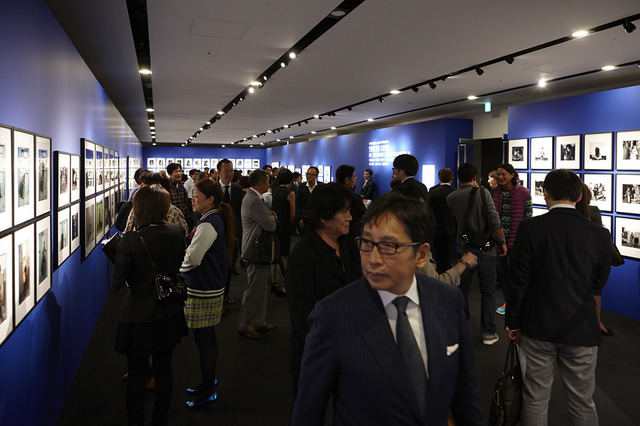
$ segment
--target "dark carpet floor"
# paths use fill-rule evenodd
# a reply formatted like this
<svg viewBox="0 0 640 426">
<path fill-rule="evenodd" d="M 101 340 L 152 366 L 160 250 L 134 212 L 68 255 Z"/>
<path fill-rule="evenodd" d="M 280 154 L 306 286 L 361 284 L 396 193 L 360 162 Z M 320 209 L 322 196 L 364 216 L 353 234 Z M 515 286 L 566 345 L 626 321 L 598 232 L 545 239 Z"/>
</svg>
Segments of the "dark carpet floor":
<svg viewBox="0 0 640 426">
<path fill-rule="evenodd" d="M 286 298 L 277 298 L 271 294 L 268 302 L 267 321 L 278 324 L 278 329 L 271 331 L 263 341 L 248 340 L 237 333 L 239 304 L 231 305 L 217 330 L 220 349 L 217 373 L 219 398 L 217 402 L 193 411 L 184 406 L 186 388 L 200 381 L 196 347 L 190 335 L 175 350 L 173 359 L 174 379 L 171 425 L 278 426 L 287 425 L 291 406 L 291 380 L 288 371 L 290 325 Z M 125 386 L 121 375 L 126 372 L 125 357 L 113 352 L 118 308 L 126 291 L 111 291 L 89 342 L 57 422 L 58 426 L 73 425 L 126 425 Z M 603 322 L 615 331 L 615 336 L 603 338 L 598 358 L 595 398 L 601 425 L 629 426 L 640 424 L 640 392 L 637 387 L 640 380 L 640 322 L 603 310 Z M 474 284 L 470 298 L 471 312 L 470 327 L 473 337 L 482 403 L 486 421 L 488 416 L 493 386 L 503 367 L 507 346 L 503 317 L 495 315 L 501 341 L 489 347 L 482 344 L 479 328 L 479 288 Z M 568 425 L 559 377 L 556 375 L 549 413 L 549 425 Z M 233 276 L 230 292 L 233 298 L 239 301 L 246 284 L 246 274 Z M 154 394 L 148 391 L 146 411 L 149 420 Z M 502 292 L 497 290 L 498 302 L 502 302 Z"/>
</svg>

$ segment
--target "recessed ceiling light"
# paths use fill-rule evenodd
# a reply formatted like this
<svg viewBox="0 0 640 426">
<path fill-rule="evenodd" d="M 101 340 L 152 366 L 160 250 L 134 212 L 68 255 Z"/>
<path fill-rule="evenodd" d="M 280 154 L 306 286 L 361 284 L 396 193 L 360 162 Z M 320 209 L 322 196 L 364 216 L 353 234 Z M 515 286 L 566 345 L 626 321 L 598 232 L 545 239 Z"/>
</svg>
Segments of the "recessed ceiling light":
<svg viewBox="0 0 640 426">
<path fill-rule="evenodd" d="M 311 134 L 316 134 L 317 132 L 316 131 L 312 131 Z"/>
<path fill-rule="evenodd" d="M 609 71 L 617 68 L 615 67 L 617 66 L 609 65 L 608 65 L 601 68 L 603 69 L 601 70 L 605 71 Z"/>
<path fill-rule="evenodd" d="M 466 98 L 469 100 L 474 100 L 478 99 L 478 97 L 474 95 L 471 95 Z"/>
<path fill-rule="evenodd" d="M 296 54 L 295 52 L 291 52 L 290 54 L 289 52 L 289 58 L 294 59 L 298 56 Z"/>
<path fill-rule="evenodd" d="M 545 87 L 547 83 L 548 82 L 544 79 L 540 79 L 538 83 L 538 86 L 541 87 Z"/>
<path fill-rule="evenodd" d="M 148 122 L 152 123 L 156 121 L 154 119 L 150 119 L 149 118 Z"/>
<path fill-rule="evenodd" d="M 585 36 L 589 35 L 589 32 L 585 30 L 579 30 L 581 31 L 577 31 L 572 34 L 572 37 L 577 38 L 585 37 Z"/>
<path fill-rule="evenodd" d="M 145 75 L 150 75 L 152 74 L 151 70 L 145 69 L 140 69 L 139 72 L 140 74 Z"/>
<path fill-rule="evenodd" d="M 224 115 L 225 113 L 225 112 L 221 110 L 216 113 L 219 115 Z"/>
<path fill-rule="evenodd" d="M 395 94 L 399 94 L 402 92 L 399 90 L 394 90 L 396 89 L 392 90 L 391 89 L 390 94 L 395 95 Z"/>
<path fill-rule="evenodd" d="M 152 108 L 147 108 L 146 111 L 149 112 L 154 112 L 154 109 Z"/>
<path fill-rule="evenodd" d="M 375 120 L 372 118 L 368 118 L 367 120 L 368 122 L 372 122 Z"/>
<path fill-rule="evenodd" d="M 335 9 L 337 10 L 334 10 L 329 14 L 333 17 L 342 17 L 346 15 L 346 11 L 339 9 Z"/>
<path fill-rule="evenodd" d="M 262 83 L 257 81 L 253 81 L 249 84 L 252 86 L 257 87 L 262 85 Z"/>
<path fill-rule="evenodd" d="M 248 90 L 249 93 L 254 93 L 255 91 L 256 90 L 252 87 L 251 86 Z"/>
<path fill-rule="evenodd" d="M 333 126 L 332 125 L 331 130 L 336 130 L 336 128 L 337 127 Z"/>
</svg>

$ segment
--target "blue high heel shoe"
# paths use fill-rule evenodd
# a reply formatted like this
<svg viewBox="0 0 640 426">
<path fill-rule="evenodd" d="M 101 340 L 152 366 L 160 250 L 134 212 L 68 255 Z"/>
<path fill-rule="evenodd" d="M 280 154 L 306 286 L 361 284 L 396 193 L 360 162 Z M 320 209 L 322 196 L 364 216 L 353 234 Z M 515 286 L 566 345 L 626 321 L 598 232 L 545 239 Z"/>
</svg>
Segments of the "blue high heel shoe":
<svg viewBox="0 0 640 426">
<path fill-rule="evenodd" d="M 215 391 L 213 394 L 206 398 L 199 399 L 191 401 L 186 401 L 185 404 L 188 408 L 192 409 L 197 408 L 216 401 L 217 399 L 217 394 Z"/>
<path fill-rule="evenodd" d="M 205 387 L 203 383 L 201 383 L 197 385 L 186 389 L 187 394 L 193 394 L 201 392 L 205 389 Z M 218 385 L 218 380 L 214 379 L 213 389 L 214 388 Z"/>
</svg>

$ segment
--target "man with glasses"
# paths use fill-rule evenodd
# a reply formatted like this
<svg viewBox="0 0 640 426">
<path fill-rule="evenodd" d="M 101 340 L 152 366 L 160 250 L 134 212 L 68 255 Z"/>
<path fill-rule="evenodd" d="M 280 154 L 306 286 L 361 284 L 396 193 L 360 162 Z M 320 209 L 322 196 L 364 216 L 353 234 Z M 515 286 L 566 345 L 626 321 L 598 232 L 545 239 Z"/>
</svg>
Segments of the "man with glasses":
<svg viewBox="0 0 640 426">
<path fill-rule="evenodd" d="M 383 424 L 446 424 L 450 411 L 458 425 L 483 425 L 478 393 L 472 345 L 465 314 L 463 297 L 456 288 L 414 272 L 428 261 L 428 241 L 434 230 L 430 211 L 420 202 L 393 191 L 375 200 L 365 214 L 362 237 L 357 239 L 364 277 L 337 291 L 317 303 L 309 318 L 310 331 L 306 338 L 300 379 L 292 417 L 291 425 L 323 425 L 328 398 L 333 395 L 334 423 Z"/>
<path fill-rule="evenodd" d="M 306 182 L 299 185 L 296 192 L 296 222 L 298 225 L 302 234 L 306 233 L 305 223 L 304 223 L 309 211 L 309 205 L 311 194 L 316 187 L 322 183 L 317 181 L 319 172 L 317 167 L 311 165 L 306 172 Z"/>
</svg>

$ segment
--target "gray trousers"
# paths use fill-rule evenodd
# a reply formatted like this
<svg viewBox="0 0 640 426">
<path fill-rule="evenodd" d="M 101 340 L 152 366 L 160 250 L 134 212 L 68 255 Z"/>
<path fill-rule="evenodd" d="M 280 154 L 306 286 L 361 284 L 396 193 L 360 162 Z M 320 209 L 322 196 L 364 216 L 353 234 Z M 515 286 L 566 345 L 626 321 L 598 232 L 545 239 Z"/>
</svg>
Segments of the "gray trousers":
<svg viewBox="0 0 640 426">
<path fill-rule="evenodd" d="M 526 364 L 523 385 L 523 403 L 521 421 L 523 426 L 542 426 L 547 425 L 548 406 L 553 382 L 556 364 L 563 384 L 570 424 L 576 426 L 597 426 L 599 422 L 593 397 L 595 389 L 595 374 L 598 346 L 573 346 L 552 343 L 534 339 L 521 335 L 520 342 L 522 351 L 526 359 Z"/>
<path fill-rule="evenodd" d="M 261 265 L 250 262 L 247 267 L 247 287 L 243 294 L 241 307 L 239 317 L 239 322 L 238 331 L 249 331 L 258 329 L 265 326 L 266 308 L 269 288 L 268 284 L 269 274 L 269 265 Z"/>
</svg>

